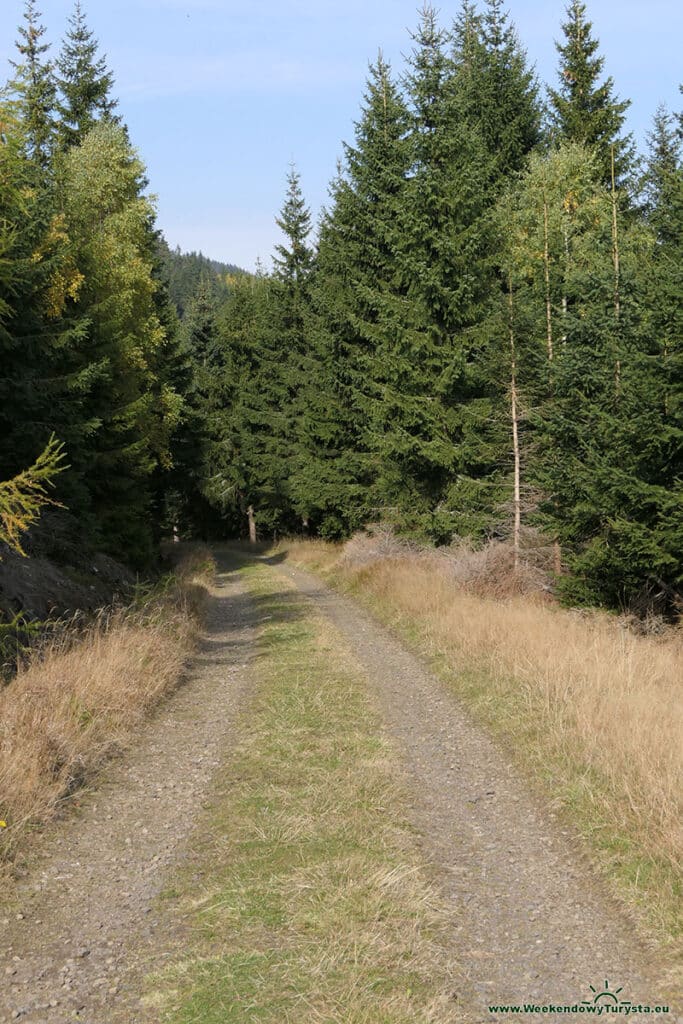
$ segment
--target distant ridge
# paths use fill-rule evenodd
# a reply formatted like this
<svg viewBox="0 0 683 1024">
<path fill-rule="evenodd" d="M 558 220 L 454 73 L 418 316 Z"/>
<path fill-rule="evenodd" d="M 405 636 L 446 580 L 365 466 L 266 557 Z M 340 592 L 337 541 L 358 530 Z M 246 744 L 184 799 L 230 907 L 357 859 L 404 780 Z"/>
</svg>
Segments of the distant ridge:
<svg viewBox="0 0 683 1024">
<path fill-rule="evenodd" d="M 207 282 L 218 297 L 227 296 L 230 289 L 230 279 L 248 273 L 244 269 L 232 264 L 212 259 L 199 252 L 184 253 L 179 246 L 172 250 L 163 235 L 159 237 L 158 252 L 161 277 L 168 290 L 169 296 L 176 308 L 179 316 L 183 318 L 188 305 L 197 292 L 201 282 Z"/>
</svg>

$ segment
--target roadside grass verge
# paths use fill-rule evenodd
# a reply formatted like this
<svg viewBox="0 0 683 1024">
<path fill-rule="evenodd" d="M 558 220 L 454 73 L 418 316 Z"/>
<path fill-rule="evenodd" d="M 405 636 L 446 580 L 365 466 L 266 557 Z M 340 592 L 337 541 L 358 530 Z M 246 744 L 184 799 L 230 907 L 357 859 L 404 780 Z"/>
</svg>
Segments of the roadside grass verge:
<svg viewBox="0 0 683 1024">
<path fill-rule="evenodd" d="M 0 837 L 0 866 L 14 858 L 29 830 L 50 820 L 67 798 L 94 777 L 106 760 L 122 746 L 148 711 L 178 685 L 197 636 L 206 584 L 214 565 L 208 552 L 198 548 L 190 550 L 173 572 L 152 586 L 139 588 L 129 607 L 103 610 L 89 626 L 72 631 L 65 630 L 31 654 L 29 661 L 0 692 Z"/>
<path fill-rule="evenodd" d="M 660 637 L 635 635 L 607 613 L 575 613 L 532 597 L 486 598 L 461 587 L 428 555 L 410 554 L 355 563 L 335 544 L 293 542 L 280 548 L 294 564 L 317 571 L 336 587 L 351 593 L 427 658 L 482 723 L 496 733 L 588 843 L 618 896 L 637 911 L 640 921 L 662 941 L 679 945 L 683 935 L 683 792 L 683 709 L 680 690 L 683 643 L 679 630 Z"/>
<path fill-rule="evenodd" d="M 453 994 L 456 976 L 440 941 L 441 922 L 436 900 L 426 882 L 414 835 L 405 821 L 395 766 L 366 693 L 363 678 L 338 634 L 283 580 L 265 567 L 252 564 L 242 570 L 262 621 L 255 702 L 243 724 L 243 740 L 226 767 L 205 822 L 194 839 L 192 871 L 175 880 L 173 896 L 182 893 L 176 912 L 193 925 L 187 954 L 151 981 L 162 1002 L 162 1020 L 177 1024 L 313 1024 L 397 1024 L 462 1021 Z"/>
</svg>

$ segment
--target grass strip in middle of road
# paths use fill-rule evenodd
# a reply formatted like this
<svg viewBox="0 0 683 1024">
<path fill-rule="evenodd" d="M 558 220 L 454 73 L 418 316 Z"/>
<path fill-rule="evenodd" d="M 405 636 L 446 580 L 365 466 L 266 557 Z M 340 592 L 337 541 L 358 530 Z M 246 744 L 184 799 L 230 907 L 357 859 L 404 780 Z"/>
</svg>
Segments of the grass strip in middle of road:
<svg viewBox="0 0 683 1024">
<path fill-rule="evenodd" d="M 204 880 L 181 882 L 180 908 L 195 920 L 194 947 L 155 983 L 168 993 L 164 1019 L 179 1024 L 244 1024 L 248 1022 L 337 1022 L 343 1024 L 395 1024 L 466 1019 L 454 997 L 455 982 L 445 949 L 438 903 L 426 881 L 414 834 L 405 820 L 391 749 L 382 737 L 377 716 L 368 699 L 364 679 L 341 638 L 287 582 L 263 565 L 250 565 L 243 571 L 262 621 L 257 697 L 239 749 L 229 762 L 206 820 L 198 854 Z"/>
</svg>

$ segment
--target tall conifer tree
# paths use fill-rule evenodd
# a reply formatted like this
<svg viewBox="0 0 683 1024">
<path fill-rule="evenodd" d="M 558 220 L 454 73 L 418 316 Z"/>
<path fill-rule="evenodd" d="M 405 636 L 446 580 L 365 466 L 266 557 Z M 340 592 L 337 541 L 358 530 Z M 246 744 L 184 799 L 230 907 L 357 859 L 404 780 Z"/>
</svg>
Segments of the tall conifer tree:
<svg viewBox="0 0 683 1024">
<path fill-rule="evenodd" d="M 394 242 L 397 258 L 396 278 L 403 292 L 395 311 L 400 327 L 381 356 L 385 370 L 380 424 L 382 475 L 379 483 L 387 505 L 399 507 L 405 522 L 441 541 L 457 532 L 482 529 L 477 481 L 490 459 L 485 421 L 490 415 L 488 388 L 480 373 L 483 361 L 479 340 L 470 333 L 480 318 L 491 280 L 484 215 L 492 176 L 491 163 L 479 131 L 458 116 L 453 64 L 446 51 L 447 37 L 438 24 L 435 10 L 428 5 L 422 12 L 406 83 L 412 111 L 412 170 L 396 220 Z"/>
<path fill-rule="evenodd" d="M 227 364 L 225 347 L 219 325 L 219 308 L 212 282 L 208 277 L 200 280 L 196 293 L 186 309 L 183 321 L 170 336 L 170 342 L 173 370 L 170 380 L 176 392 L 183 397 L 182 411 L 171 441 L 173 465 L 160 475 L 160 488 L 165 492 L 164 515 L 166 530 L 177 529 L 182 537 L 197 533 L 206 541 L 216 535 L 224 507 L 214 508 L 205 493 L 206 484 L 215 468 L 216 445 L 220 441 L 227 408 L 234 397 L 232 390 L 232 370 Z M 168 353 L 164 353 L 164 365 L 168 375 Z"/>
<path fill-rule="evenodd" d="M 495 176 L 502 179 L 521 169 L 525 157 L 540 141 L 541 112 L 538 97 L 538 85 L 533 72 L 528 66 L 525 52 L 503 6 L 503 0 L 487 0 L 483 15 L 478 15 L 469 0 L 465 0 L 453 29 L 453 50 L 456 69 L 455 86 L 459 111 L 481 134 L 487 149 L 493 158 Z"/>
<path fill-rule="evenodd" d="M 549 155 L 536 158 L 517 192 L 515 213 L 508 220 L 506 237 L 510 252 L 520 359 L 521 385 L 530 413 L 524 434 L 534 442 L 527 449 L 527 474 L 540 496 L 540 520 L 561 544 L 567 572 L 558 583 L 563 593 L 574 602 L 632 607 L 659 580 L 671 588 L 676 562 L 673 553 L 681 538 L 671 463 L 677 442 L 673 421 L 666 416 L 665 365 L 647 323 L 646 269 L 652 260 L 653 238 L 643 225 L 624 216 L 603 185 L 594 151 L 567 143 Z"/>
<path fill-rule="evenodd" d="M 312 524 L 330 536 L 355 528 L 368 516 L 376 515 L 383 498 L 375 487 L 381 468 L 383 383 L 392 340 L 401 318 L 405 292 L 397 280 L 396 220 L 402 205 L 412 157 L 409 113 L 381 53 L 371 67 L 353 144 L 344 144 L 345 161 L 331 187 L 332 206 L 322 220 L 316 271 L 313 284 L 314 328 L 311 338 L 311 372 L 306 388 L 311 412 L 304 417 L 305 453 L 298 479 L 311 504 Z"/>
<path fill-rule="evenodd" d="M 84 277 L 75 308 L 88 322 L 87 342 L 81 348 L 83 369 L 93 380 L 85 407 L 96 423 L 88 444 L 78 452 L 80 468 L 88 467 L 88 484 L 103 543 L 112 551 L 122 550 L 140 563 L 150 556 L 151 533 L 149 520 L 150 480 L 156 465 L 170 465 L 170 437 L 180 414 L 179 396 L 157 373 L 157 357 L 166 340 L 155 303 L 154 262 L 149 243 L 155 210 L 142 193 L 145 181 L 144 166 L 130 146 L 123 129 L 109 122 L 95 126 L 80 145 L 71 148 L 65 157 L 59 186 L 66 224 L 78 265 Z"/>
<path fill-rule="evenodd" d="M 313 254 L 309 241 L 311 216 L 302 194 L 299 173 L 293 168 L 287 178 L 287 192 L 277 223 L 285 237 L 273 254 L 274 272 L 270 278 L 261 273 L 237 281 L 223 314 L 218 347 L 224 367 L 215 371 L 225 382 L 218 406 L 204 399 L 208 417 L 207 471 L 204 492 L 209 501 L 228 516 L 239 516 L 241 532 L 248 524 L 251 535 L 266 536 L 302 525 L 297 523 L 292 493 L 301 441 L 297 421 L 309 411 L 299 397 L 310 373 L 308 346 L 309 293 Z M 301 517 L 306 518 L 306 495 L 300 494 Z"/>
<path fill-rule="evenodd" d="M 614 96 L 614 84 L 611 76 L 600 82 L 605 60 L 599 53 L 599 41 L 592 35 L 592 25 L 586 15 L 586 7 L 582 0 L 572 0 L 566 10 L 567 19 L 563 24 L 564 42 L 555 44 L 560 56 L 558 89 L 549 89 L 551 108 L 551 127 L 556 138 L 580 143 L 596 150 L 601 179 L 608 188 L 612 180 L 612 158 L 617 183 L 633 169 L 633 144 L 631 136 L 621 134 L 630 101 L 621 101 Z"/>
<path fill-rule="evenodd" d="M 641 319 L 641 357 L 637 378 L 642 423 L 637 446 L 641 454 L 641 475 L 648 485 L 647 502 L 643 502 L 640 525 L 647 539 L 635 562 L 642 572 L 641 584 L 657 596 L 660 605 L 669 610 L 674 609 L 683 591 L 683 389 L 683 134 L 677 126 L 675 119 L 662 108 L 657 111 L 649 140 L 650 150 L 646 176 L 646 214 L 654 234 L 650 259 L 640 262 L 637 286 L 642 290 L 643 313 Z"/>
<path fill-rule="evenodd" d="M 87 23 L 81 0 L 76 0 L 74 10 L 69 20 L 68 27 L 57 63 L 59 85 L 62 96 L 58 109 L 60 117 L 59 130 L 60 147 L 67 149 L 81 142 L 99 120 L 119 122 L 114 112 L 118 102 L 111 95 L 114 82 L 113 76 L 107 67 L 106 58 L 98 55 L 99 45 Z"/>
<path fill-rule="evenodd" d="M 281 439 L 283 415 L 281 407 L 284 354 L 272 351 L 271 317 L 273 313 L 269 278 L 261 271 L 255 275 L 246 275 L 238 279 L 220 317 L 217 354 L 221 368 L 213 368 L 214 380 L 204 406 L 208 410 L 204 494 L 211 506 L 220 511 L 228 523 L 234 523 L 239 534 L 244 534 L 249 523 L 261 535 L 271 535 L 285 525 L 288 508 L 287 478 L 282 476 L 281 441 L 274 438 L 275 431 Z"/>
<path fill-rule="evenodd" d="M 276 222 L 284 237 L 284 242 L 275 246 L 274 271 L 269 291 L 270 310 L 269 327 L 262 341 L 265 358 L 262 368 L 270 379 L 268 389 L 271 407 L 269 454 L 263 457 L 268 460 L 274 493 L 279 493 L 285 516 L 291 516 L 294 506 L 298 509 L 302 525 L 308 527 L 313 509 L 311 498 L 301 480 L 300 471 L 314 453 L 309 451 L 304 425 L 313 413 L 309 384 L 316 376 L 317 364 L 311 345 L 311 282 L 314 254 L 310 241 L 312 227 L 310 211 L 303 196 L 299 172 L 292 166 L 287 177 L 287 190 L 282 210 Z"/>
<path fill-rule="evenodd" d="M 311 232 L 311 215 L 302 194 L 300 176 L 296 168 L 291 167 L 287 177 L 287 190 L 282 210 L 275 222 L 285 236 L 285 243 L 276 245 L 273 261 L 275 279 L 281 283 L 289 299 L 293 304 L 292 312 L 295 327 L 299 327 L 300 307 L 303 294 L 311 269 L 313 258 L 313 251 L 309 242 L 309 236 Z"/>
<path fill-rule="evenodd" d="M 11 62 L 15 70 L 15 76 L 9 87 L 10 92 L 17 95 L 28 154 L 40 167 L 46 168 L 50 161 L 54 146 L 55 125 L 54 116 L 57 94 L 57 88 L 53 63 L 46 57 L 51 45 L 43 40 L 46 30 L 40 21 L 41 15 L 36 6 L 36 0 L 25 0 L 23 23 L 19 28 L 19 38 L 15 44 L 21 60 Z"/>
<path fill-rule="evenodd" d="M 78 352 L 85 336 L 82 320 L 73 316 L 70 308 L 82 289 L 83 276 L 75 261 L 64 219 L 55 209 L 54 201 L 47 187 L 44 170 L 29 156 L 22 124 L 14 120 L 11 106 L 0 105 L 3 132 L 0 144 L 0 176 L 4 185 L 0 193 L 0 248 L 2 252 L 0 286 L 0 476 L 7 478 L 23 470 L 54 433 L 66 444 L 70 460 L 90 428 L 83 404 L 89 388 L 89 374 L 83 370 Z M 87 491 L 71 469 L 59 480 L 59 498 L 87 516 Z"/>
</svg>

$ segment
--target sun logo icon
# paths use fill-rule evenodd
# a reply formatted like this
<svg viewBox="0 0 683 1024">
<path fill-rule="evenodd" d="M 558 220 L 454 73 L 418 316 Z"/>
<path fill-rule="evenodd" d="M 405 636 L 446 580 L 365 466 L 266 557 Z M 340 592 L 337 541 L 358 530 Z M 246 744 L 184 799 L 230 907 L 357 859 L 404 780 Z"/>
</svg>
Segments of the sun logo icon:
<svg viewBox="0 0 683 1024">
<path fill-rule="evenodd" d="M 598 990 L 592 985 L 589 986 L 594 995 L 593 999 L 585 1000 L 581 1001 L 583 1005 L 599 1005 L 626 1006 L 631 1005 L 630 1000 L 621 1000 L 617 997 L 624 989 L 621 987 L 612 990 L 608 980 L 604 980 L 604 989 Z"/>
</svg>

